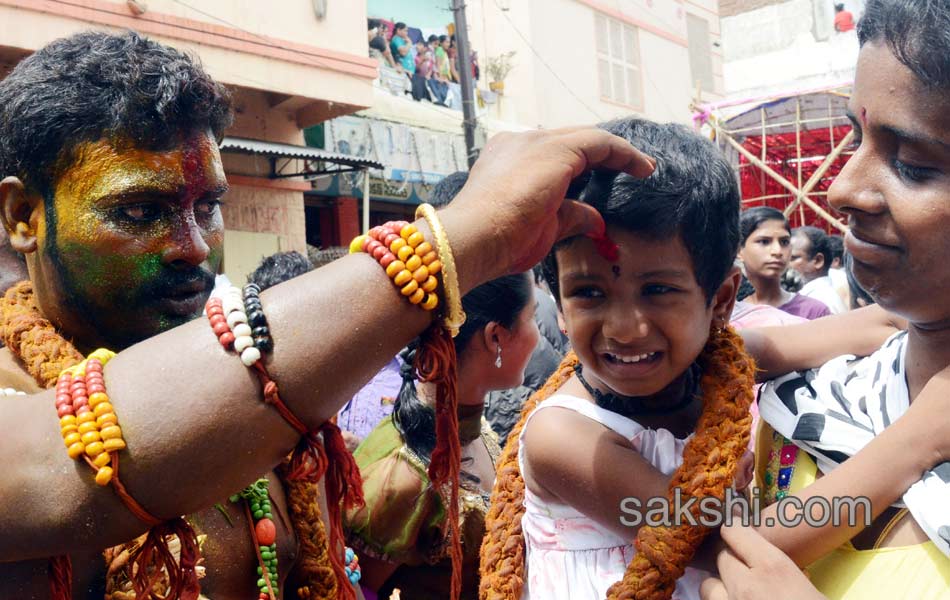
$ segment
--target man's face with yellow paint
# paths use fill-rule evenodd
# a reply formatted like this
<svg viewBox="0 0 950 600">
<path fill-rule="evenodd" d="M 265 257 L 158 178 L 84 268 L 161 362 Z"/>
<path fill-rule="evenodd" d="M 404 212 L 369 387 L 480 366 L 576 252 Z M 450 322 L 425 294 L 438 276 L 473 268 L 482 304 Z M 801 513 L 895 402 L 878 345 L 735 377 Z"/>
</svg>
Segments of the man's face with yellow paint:
<svg viewBox="0 0 950 600">
<path fill-rule="evenodd" d="M 37 245 L 31 273 L 40 309 L 84 350 L 100 344 L 120 349 L 198 317 L 210 293 L 222 260 L 223 222 L 219 204 L 228 187 L 217 145 L 211 133 L 203 132 L 180 138 L 180 143 L 170 150 L 153 151 L 136 148 L 118 139 L 82 143 L 74 149 L 70 166 L 60 169 L 42 210 L 35 210 Z"/>
</svg>

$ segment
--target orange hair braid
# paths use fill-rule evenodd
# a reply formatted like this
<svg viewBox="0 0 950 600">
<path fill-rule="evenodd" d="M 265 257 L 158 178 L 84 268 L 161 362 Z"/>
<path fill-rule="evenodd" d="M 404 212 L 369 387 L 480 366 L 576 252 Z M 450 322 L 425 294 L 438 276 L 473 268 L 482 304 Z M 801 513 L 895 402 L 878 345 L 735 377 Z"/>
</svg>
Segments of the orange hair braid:
<svg viewBox="0 0 950 600">
<path fill-rule="evenodd" d="M 713 496 L 721 500 L 734 479 L 739 460 L 748 445 L 751 422 L 750 408 L 755 369 L 753 361 L 745 354 L 742 339 L 729 328 L 712 334 L 698 361 L 703 370 L 702 385 L 704 408 L 695 433 L 684 449 L 683 464 L 673 473 L 669 490 L 670 497 L 678 487 L 685 498 Z M 501 460 L 492 497 L 492 505 L 486 520 L 487 533 L 481 549 L 481 566 L 480 599 L 485 600 L 515 600 L 520 598 L 524 579 L 524 547 L 520 521 L 523 515 L 524 482 L 517 464 L 518 437 L 530 412 L 572 376 L 576 357 L 569 355 L 544 386 L 526 404 L 519 422 L 510 436 Z M 677 580 L 682 574 L 709 529 L 701 526 L 653 527 L 640 527 L 635 542 L 637 553 L 621 581 L 614 584 L 608 591 L 608 600 L 665 600 L 671 597 Z"/>
<path fill-rule="evenodd" d="M 5 344 L 20 360 L 25 366 L 28 372 L 42 388 L 46 389 L 54 386 L 60 373 L 65 369 L 81 362 L 84 358 L 74 346 L 57 333 L 52 323 L 42 316 L 34 302 L 32 283 L 28 281 L 23 281 L 8 289 L 0 304 L 0 334 Z"/>
<path fill-rule="evenodd" d="M 329 556 L 329 541 L 321 516 L 321 512 L 318 502 L 318 485 L 305 480 L 288 478 L 286 473 L 292 459 L 287 458 L 278 469 L 278 474 L 285 487 L 291 522 L 298 538 L 300 558 L 296 566 L 301 584 L 296 591 L 300 600 L 320 600 L 339 597 L 339 583 Z"/>
</svg>

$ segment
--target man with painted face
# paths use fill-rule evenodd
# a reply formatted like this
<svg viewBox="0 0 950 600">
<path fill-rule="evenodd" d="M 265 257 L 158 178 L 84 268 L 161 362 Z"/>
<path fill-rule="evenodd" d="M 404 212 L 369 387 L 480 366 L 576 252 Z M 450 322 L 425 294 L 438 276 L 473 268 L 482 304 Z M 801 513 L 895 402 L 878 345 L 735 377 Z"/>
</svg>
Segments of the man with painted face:
<svg viewBox="0 0 950 600">
<path fill-rule="evenodd" d="M 14 249 L 25 254 L 31 280 L 11 289 L 0 324 L 5 333 L 23 328 L 9 300 L 31 305 L 53 325 L 42 348 L 74 348 L 85 355 L 99 346 L 119 350 L 200 317 L 222 259 L 223 222 L 219 205 L 227 187 L 217 144 L 231 118 L 229 94 L 185 55 L 132 34 L 117 36 L 87 33 L 51 44 L 23 62 L 0 88 L 3 129 L 1 172 L 11 175 L 0 183 L 4 219 Z M 213 541 L 206 545 L 206 591 L 221 597 L 250 597 L 254 592 L 254 548 L 248 535 L 242 505 L 225 501 L 189 520 Z M 47 384 L 36 367 L 36 344 L 14 339 L 0 359 L 0 385 L 33 392 Z M 97 596 L 129 591 L 130 581 L 114 574 L 104 579 L 106 563 L 94 552 L 73 559 L 76 588 Z M 0 590 L 14 582 L 20 597 L 37 597 L 46 585 L 45 573 L 27 570 L 3 579 Z M 293 527 L 277 519 L 282 574 L 299 575 L 290 569 L 298 552 Z M 271 492 L 278 511 L 288 514 L 283 492 Z M 0 596 L 11 597 L 8 587 Z"/>
</svg>

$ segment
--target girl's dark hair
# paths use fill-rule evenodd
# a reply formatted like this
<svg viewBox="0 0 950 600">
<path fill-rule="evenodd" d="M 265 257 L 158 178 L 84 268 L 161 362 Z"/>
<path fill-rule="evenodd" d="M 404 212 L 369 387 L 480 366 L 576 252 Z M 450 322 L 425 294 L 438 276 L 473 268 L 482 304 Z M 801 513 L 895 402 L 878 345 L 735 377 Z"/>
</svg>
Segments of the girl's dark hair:
<svg viewBox="0 0 950 600">
<path fill-rule="evenodd" d="M 762 206 L 750 208 L 744 211 L 740 215 L 740 246 L 744 246 L 747 240 L 756 229 L 763 223 L 767 221 L 775 220 L 783 222 L 786 230 L 791 234 L 791 231 L 787 220 L 783 213 L 775 208 Z"/>
<path fill-rule="evenodd" d="M 925 85 L 935 88 L 950 88 L 950 0 L 868 0 L 864 14 L 857 27 L 859 41 L 862 46 L 871 41 L 884 40 L 900 62 L 913 72 Z"/>
<path fill-rule="evenodd" d="M 740 195 L 735 172 L 713 143 L 679 124 L 661 124 L 637 118 L 626 118 L 599 125 L 603 129 L 623 138 L 658 161 L 656 169 L 648 178 L 638 179 L 625 174 L 597 171 L 573 185 L 568 197 L 576 197 L 596 208 L 608 223 L 652 240 L 681 239 L 690 256 L 696 280 L 710 302 L 732 267 L 739 245 L 738 217 L 740 206 Z M 556 299 L 560 301 L 557 270 L 556 249 L 573 241 L 572 237 L 557 246 L 543 261 L 545 278 Z"/>
<path fill-rule="evenodd" d="M 511 329 L 519 316 L 533 298 L 532 285 L 526 273 L 501 277 L 476 287 L 462 298 L 462 304 L 467 317 L 457 336 L 453 340 L 456 352 L 460 359 L 459 369 L 464 368 L 462 357 L 471 340 L 491 322 L 496 322 L 507 329 Z M 413 341 L 400 355 L 404 362 L 401 371 L 403 382 L 394 406 L 393 422 L 409 448 L 427 463 L 435 444 L 435 410 L 418 399 L 416 392 L 414 362 L 418 341 Z"/>
</svg>

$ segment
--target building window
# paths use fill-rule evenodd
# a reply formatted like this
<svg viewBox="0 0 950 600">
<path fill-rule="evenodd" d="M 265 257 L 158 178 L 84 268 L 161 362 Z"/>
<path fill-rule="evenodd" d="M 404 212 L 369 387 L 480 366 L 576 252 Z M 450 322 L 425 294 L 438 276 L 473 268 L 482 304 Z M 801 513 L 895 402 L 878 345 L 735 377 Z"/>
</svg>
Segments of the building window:
<svg viewBox="0 0 950 600">
<path fill-rule="evenodd" d="M 638 28 L 595 12 L 595 33 L 597 48 L 597 63 L 600 94 L 601 98 L 629 106 L 640 111 L 643 105 L 642 94 Z"/>
<path fill-rule="evenodd" d="M 712 68 L 711 44 L 708 21 L 693 14 L 686 14 L 687 23 L 688 47 L 691 75 L 691 83 L 695 86 L 698 82 L 704 92 L 715 92 L 715 85 Z"/>
</svg>

